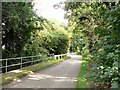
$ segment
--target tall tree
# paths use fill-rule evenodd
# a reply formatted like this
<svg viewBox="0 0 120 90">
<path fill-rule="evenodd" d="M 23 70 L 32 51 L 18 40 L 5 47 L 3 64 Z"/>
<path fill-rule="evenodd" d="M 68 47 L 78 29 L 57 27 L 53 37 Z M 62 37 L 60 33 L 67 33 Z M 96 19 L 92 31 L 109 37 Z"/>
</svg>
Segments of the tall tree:
<svg viewBox="0 0 120 90">
<path fill-rule="evenodd" d="M 2 36 L 2 46 L 4 47 L 3 52 L 3 58 L 13 57 L 20 56 L 21 56 L 22 50 L 25 44 L 30 36 L 31 32 L 35 29 L 33 29 L 34 25 L 33 23 L 34 19 L 34 13 L 32 9 L 34 7 L 30 4 L 32 3 L 20 2 L 3 2 L 2 5 L 2 24 L 3 22 L 2 29 L 3 27 Z"/>
</svg>

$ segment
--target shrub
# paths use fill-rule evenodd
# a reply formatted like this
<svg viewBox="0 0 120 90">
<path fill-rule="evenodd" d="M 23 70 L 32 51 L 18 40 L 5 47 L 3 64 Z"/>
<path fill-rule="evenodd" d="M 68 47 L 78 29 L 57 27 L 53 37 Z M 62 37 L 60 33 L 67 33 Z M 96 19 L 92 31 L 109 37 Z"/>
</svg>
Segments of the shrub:
<svg viewBox="0 0 120 90">
<path fill-rule="evenodd" d="M 24 54 L 27 55 L 31 55 L 46 54 L 51 54 L 49 53 L 54 54 L 52 53 L 56 54 L 60 54 L 67 53 L 67 52 L 69 48 L 69 36 L 67 32 L 68 31 L 62 30 L 56 30 L 52 32 L 46 31 L 48 30 L 44 30 L 42 31 L 37 31 L 32 35 L 34 36 L 31 36 L 30 42 L 25 45 L 24 50 Z"/>
</svg>

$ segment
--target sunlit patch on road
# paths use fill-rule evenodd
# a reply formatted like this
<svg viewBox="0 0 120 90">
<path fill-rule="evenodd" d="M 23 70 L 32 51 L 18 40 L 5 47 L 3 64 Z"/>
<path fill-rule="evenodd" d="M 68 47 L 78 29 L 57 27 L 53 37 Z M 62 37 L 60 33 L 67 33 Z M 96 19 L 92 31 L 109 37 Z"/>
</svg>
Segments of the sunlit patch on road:
<svg viewBox="0 0 120 90">
<path fill-rule="evenodd" d="M 76 82 L 77 80 L 77 78 L 73 77 L 66 77 L 54 76 L 42 74 L 37 74 L 35 75 L 29 75 L 29 78 L 27 79 L 33 80 L 37 80 L 48 79 L 52 79 L 53 81 L 60 82 L 68 81 L 71 82 Z"/>
</svg>

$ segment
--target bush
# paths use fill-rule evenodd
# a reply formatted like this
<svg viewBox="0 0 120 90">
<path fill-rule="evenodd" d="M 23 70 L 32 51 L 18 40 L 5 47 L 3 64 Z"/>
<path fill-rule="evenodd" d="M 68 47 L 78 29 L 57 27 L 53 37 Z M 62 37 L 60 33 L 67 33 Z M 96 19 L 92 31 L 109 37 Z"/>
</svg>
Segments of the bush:
<svg viewBox="0 0 120 90">
<path fill-rule="evenodd" d="M 55 55 L 56 54 L 60 54 L 67 53 L 69 48 L 69 41 L 70 39 L 68 33 L 67 35 L 67 31 L 63 30 L 56 30 L 54 33 L 54 39 L 53 37 L 54 41 L 53 39 L 54 43 L 53 47 L 54 46 L 53 48 L 54 50 Z"/>
<path fill-rule="evenodd" d="M 37 31 L 33 34 L 32 35 L 30 40 L 31 41 L 27 43 L 24 48 L 24 54 L 27 55 L 31 55 L 46 54 L 54 54 L 52 53 L 56 54 L 60 54 L 67 53 L 69 48 L 69 34 L 68 36 L 67 31 L 63 30 L 57 30 L 50 32 L 46 30 L 40 31 L 39 30 Z"/>
</svg>

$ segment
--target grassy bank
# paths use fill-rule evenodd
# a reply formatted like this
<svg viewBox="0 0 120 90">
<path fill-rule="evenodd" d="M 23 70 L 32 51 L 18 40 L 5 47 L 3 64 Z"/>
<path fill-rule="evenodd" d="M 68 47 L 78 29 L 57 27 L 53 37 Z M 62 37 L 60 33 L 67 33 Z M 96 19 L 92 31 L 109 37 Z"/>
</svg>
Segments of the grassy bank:
<svg viewBox="0 0 120 90">
<path fill-rule="evenodd" d="M 25 76 L 33 73 L 41 70 L 48 67 L 63 61 L 71 57 L 67 57 L 62 59 L 56 60 L 50 60 L 40 63 L 27 67 L 24 68 L 20 70 L 16 70 L 16 72 L 10 72 L 6 74 L 2 74 L 2 81 L 1 79 L 0 84 L 5 85 L 5 84 L 9 84 L 10 82 L 18 80 Z"/>
<path fill-rule="evenodd" d="M 89 88 L 90 84 L 90 83 L 86 78 L 86 74 L 90 72 L 88 68 L 88 61 L 83 60 L 81 65 L 79 74 L 76 88 L 78 89 L 76 90 L 79 90 L 79 88 Z"/>
</svg>

